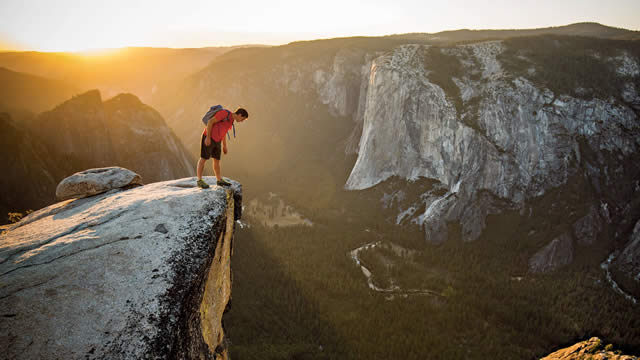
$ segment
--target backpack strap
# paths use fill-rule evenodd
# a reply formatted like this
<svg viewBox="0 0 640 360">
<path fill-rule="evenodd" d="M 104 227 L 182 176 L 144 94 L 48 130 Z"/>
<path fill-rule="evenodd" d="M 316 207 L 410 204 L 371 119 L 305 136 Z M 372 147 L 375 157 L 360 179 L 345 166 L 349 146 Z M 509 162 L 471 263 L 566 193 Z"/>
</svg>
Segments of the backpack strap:
<svg viewBox="0 0 640 360">
<path fill-rule="evenodd" d="M 232 113 L 228 110 L 225 110 L 229 113 L 228 114 L 225 120 L 228 121 L 229 121 Z M 235 128 L 235 123 L 232 123 L 234 138 L 236 137 Z M 230 136 L 228 132 L 227 133 L 228 138 L 230 141 Z"/>
</svg>

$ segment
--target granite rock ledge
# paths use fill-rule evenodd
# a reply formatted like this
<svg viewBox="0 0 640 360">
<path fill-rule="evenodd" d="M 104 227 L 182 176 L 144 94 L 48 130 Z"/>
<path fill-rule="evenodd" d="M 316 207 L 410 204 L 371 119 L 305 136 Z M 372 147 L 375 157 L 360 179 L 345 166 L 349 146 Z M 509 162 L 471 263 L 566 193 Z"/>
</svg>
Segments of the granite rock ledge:
<svg viewBox="0 0 640 360">
<path fill-rule="evenodd" d="M 60 202 L 33 213 L 0 235 L 0 346 L 7 359 L 57 358 L 62 359 L 193 359 L 228 359 L 222 316 L 228 306 L 231 288 L 231 273 L 230 262 L 235 221 L 241 217 L 242 185 L 234 181 L 230 187 L 213 186 L 204 190 L 196 187 L 195 177 L 155 183 L 126 190 L 118 189 L 91 197 Z"/>
</svg>

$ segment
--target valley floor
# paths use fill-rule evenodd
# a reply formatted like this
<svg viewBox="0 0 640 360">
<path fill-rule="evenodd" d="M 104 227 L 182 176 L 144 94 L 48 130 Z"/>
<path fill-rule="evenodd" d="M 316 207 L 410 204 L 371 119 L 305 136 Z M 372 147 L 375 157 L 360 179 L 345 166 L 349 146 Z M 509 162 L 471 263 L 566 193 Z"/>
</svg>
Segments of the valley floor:
<svg viewBox="0 0 640 360">
<path fill-rule="evenodd" d="M 596 335 L 628 353 L 640 350 L 640 313 L 631 302 L 612 290 L 598 262 L 577 262 L 565 269 L 548 275 L 527 275 L 526 270 L 527 259 L 518 249 L 490 236 L 471 243 L 450 241 L 442 245 L 425 247 L 420 232 L 381 225 L 368 231 L 345 220 L 311 226 L 270 229 L 257 225 L 239 230 L 235 239 L 233 298 L 233 309 L 228 313 L 226 322 L 232 344 L 230 353 L 234 359 L 381 359 L 392 358 L 415 359 L 485 359 L 488 353 L 495 359 L 532 359 L 544 356 L 563 346 Z M 394 257 L 383 249 L 375 256 L 362 252 L 359 258 L 361 266 L 366 263 L 374 277 L 381 273 L 433 292 L 432 296 L 396 296 L 373 290 L 352 256 L 352 251 L 373 241 L 391 241 L 413 252 L 410 265 L 373 264 L 371 260 L 381 256 Z M 390 286 L 382 276 L 374 285 L 380 289 Z M 397 258 L 392 263 L 400 264 Z"/>
</svg>

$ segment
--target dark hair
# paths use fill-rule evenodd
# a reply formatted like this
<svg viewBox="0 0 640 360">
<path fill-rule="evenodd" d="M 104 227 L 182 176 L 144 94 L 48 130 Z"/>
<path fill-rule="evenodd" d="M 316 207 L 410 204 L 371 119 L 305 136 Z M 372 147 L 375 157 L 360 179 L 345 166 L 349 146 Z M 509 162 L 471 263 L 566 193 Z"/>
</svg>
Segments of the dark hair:
<svg viewBox="0 0 640 360">
<path fill-rule="evenodd" d="M 239 115 L 245 118 L 248 118 L 248 112 L 243 108 L 238 108 L 235 112 L 235 114 Z"/>
</svg>

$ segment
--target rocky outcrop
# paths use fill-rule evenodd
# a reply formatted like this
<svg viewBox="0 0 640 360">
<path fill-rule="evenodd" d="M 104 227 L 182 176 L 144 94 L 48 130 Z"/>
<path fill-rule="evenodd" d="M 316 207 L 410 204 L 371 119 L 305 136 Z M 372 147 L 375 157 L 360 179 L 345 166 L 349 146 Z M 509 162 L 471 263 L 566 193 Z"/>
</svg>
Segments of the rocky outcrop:
<svg viewBox="0 0 640 360">
<path fill-rule="evenodd" d="M 565 234 L 552 240 L 550 243 L 533 255 L 529 262 L 529 271 L 534 273 L 549 272 L 557 269 L 572 262 L 574 257 L 573 242 L 572 238 L 567 234 Z"/>
<path fill-rule="evenodd" d="M 136 359 L 140 358 L 195 359 L 227 358 L 224 328 L 221 319 L 229 300 L 231 287 L 230 258 L 235 220 L 241 215 L 241 184 L 234 182 L 230 189 L 217 186 L 205 190 L 196 187 L 194 177 L 179 180 L 155 183 L 127 190 L 115 189 L 100 195 L 57 203 L 28 216 L 0 236 L 0 337 L 4 357 L 13 359 L 56 358 Z"/>
<path fill-rule="evenodd" d="M 613 345 L 604 345 L 598 337 L 592 337 L 591 339 L 580 342 L 572 346 L 556 351 L 540 360 L 638 360 L 637 356 L 624 355 L 617 351 L 613 351 Z"/>
<path fill-rule="evenodd" d="M 74 198 L 80 198 L 97 195 L 115 189 L 138 186 L 143 185 L 141 177 L 137 174 L 127 169 L 115 167 L 90 169 L 76 173 L 62 180 L 58 185 L 56 189 L 56 197 L 60 200 L 66 200 Z"/>
<path fill-rule="evenodd" d="M 41 114 L 36 120 L 37 126 L 32 127 L 32 131 L 48 148 L 51 152 L 67 158 L 66 163 L 60 165 L 70 174 L 89 168 L 109 166 L 122 166 L 138 173 L 147 183 L 193 175 L 194 162 L 177 139 L 166 125 L 163 118 L 152 108 L 144 104 L 132 94 L 122 94 L 103 102 L 97 89 L 73 98 L 50 111 Z"/>
<path fill-rule="evenodd" d="M 281 197 L 274 193 L 269 193 L 267 196 L 255 198 L 248 202 L 245 212 L 245 216 L 248 224 L 260 224 L 266 227 L 277 227 L 298 226 L 302 225 L 307 226 L 313 226 L 312 222 L 304 217 L 292 206 L 286 203 Z"/>
<path fill-rule="evenodd" d="M 144 104 L 135 96 L 131 94 L 122 94 L 103 102 L 104 113 L 109 129 L 109 135 L 116 157 L 116 164 L 132 170 L 141 175 L 146 183 L 195 175 L 194 159 L 187 151 L 181 142 L 167 125 L 161 115 L 153 108 Z"/>
<path fill-rule="evenodd" d="M 426 238 L 436 243 L 446 238 L 446 222 L 460 222 L 464 240 L 475 240 L 484 229 L 486 216 L 497 211 L 523 208 L 529 200 L 542 195 L 550 189 L 565 185 L 576 173 L 590 178 L 600 197 L 612 198 L 600 190 L 615 183 L 628 184 L 638 169 L 627 165 L 630 158 L 639 148 L 640 125 L 633 110 L 619 103 L 599 99 L 583 100 L 541 89 L 524 77 L 510 78 L 497 58 L 505 50 L 502 42 L 487 42 L 446 49 L 446 54 L 462 64 L 464 70 L 451 75 L 456 87 L 447 92 L 430 78 L 431 66 L 427 46 L 406 45 L 374 60 L 372 66 L 357 160 L 346 184 L 347 189 L 363 189 L 371 187 L 393 176 L 414 180 L 423 177 L 436 179 L 449 189 L 445 196 L 423 196 L 425 212 L 416 216 L 416 222 L 436 231 L 427 231 Z M 616 208 L 622 209 L 635 189 L 626 185 L 618 190 L 628 195 L 616 197 Z M 456 105 L 456 90 L 459 94 L 461 105 Z"/>
</svg>

